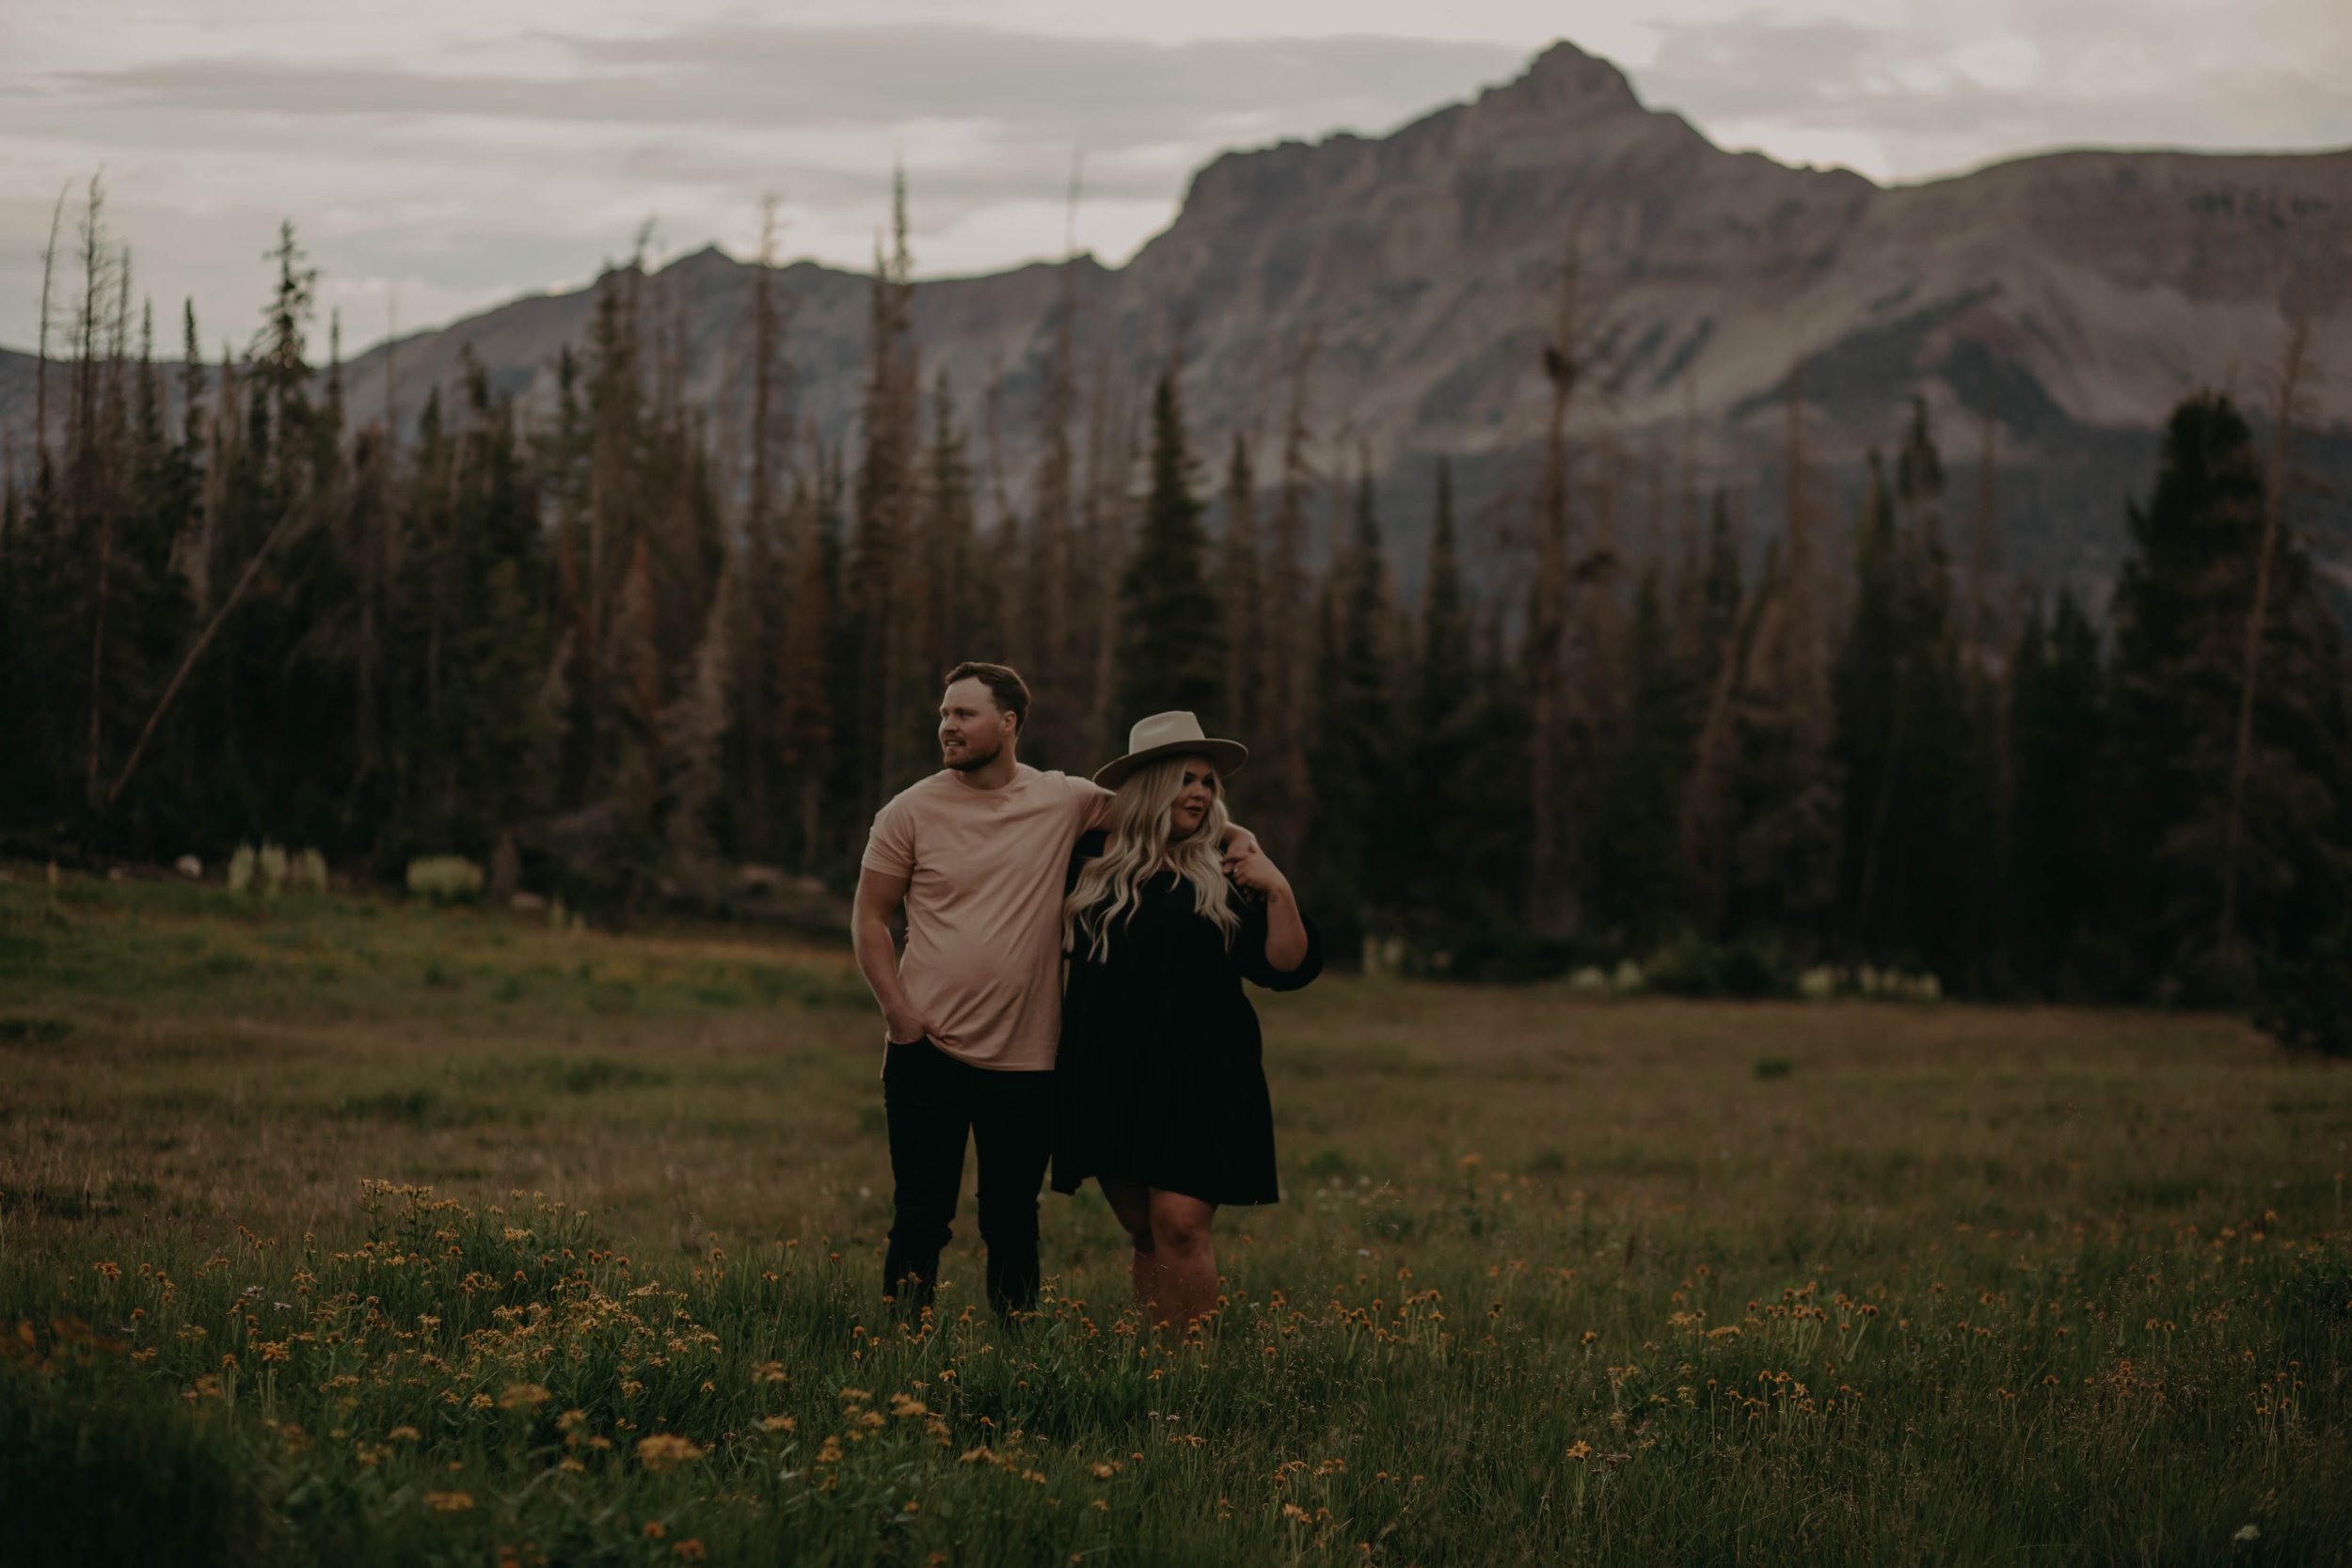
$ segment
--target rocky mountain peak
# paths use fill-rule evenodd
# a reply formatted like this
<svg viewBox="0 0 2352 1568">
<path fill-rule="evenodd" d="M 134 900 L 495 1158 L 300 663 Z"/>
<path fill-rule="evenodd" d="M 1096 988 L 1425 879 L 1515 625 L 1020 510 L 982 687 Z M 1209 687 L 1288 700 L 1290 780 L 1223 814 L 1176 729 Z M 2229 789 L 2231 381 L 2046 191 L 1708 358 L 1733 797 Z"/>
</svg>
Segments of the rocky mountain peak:
<svg viewBox="0 0 2352 1568">
<path fill-rule="evenodd" d="M 1539 54 L 1521 76 L 1512 82 L 1487 90 L 1479 100 L 1479 109 L 1506 108 L 1512 113 L 1565 119 L 1582 119 L 1601 116 L 1646 113 L 1625 72 L 1612 63 L 1564 40 L 1555 42 Z"/>
</svg>

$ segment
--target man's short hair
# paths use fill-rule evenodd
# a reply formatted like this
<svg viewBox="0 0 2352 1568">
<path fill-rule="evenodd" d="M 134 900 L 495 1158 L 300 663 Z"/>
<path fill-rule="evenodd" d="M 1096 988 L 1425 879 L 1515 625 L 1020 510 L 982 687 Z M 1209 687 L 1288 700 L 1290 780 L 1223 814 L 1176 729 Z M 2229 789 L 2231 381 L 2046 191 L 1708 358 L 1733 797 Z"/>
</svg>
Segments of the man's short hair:
<svg viewBox="0 0 2352 1568">
<path fill-rule="evenodd" d="M 966 678 L 977 679 L 987 687 L 1000 710 L 1014 715 L 1017 733 L 1025 729 L 1031 700 L 1029 690 L 1020 674 L 1009 666 L 990 662 L 966 660 L 946 671 L 944 684 L 949 687 Z"/>
</svg>

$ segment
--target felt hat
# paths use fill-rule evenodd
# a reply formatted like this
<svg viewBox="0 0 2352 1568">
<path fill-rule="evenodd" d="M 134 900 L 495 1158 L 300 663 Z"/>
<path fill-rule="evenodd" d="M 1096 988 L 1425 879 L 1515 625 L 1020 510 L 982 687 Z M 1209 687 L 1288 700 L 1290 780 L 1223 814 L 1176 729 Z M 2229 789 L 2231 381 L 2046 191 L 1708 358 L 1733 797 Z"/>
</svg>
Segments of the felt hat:
<svg viewBox="0 0 2352 1568">
<path fill-rule="evenodd" d="M 1221 778 L 1231 776 L 1246 764 L 1248 749 L 1233 740 L 1206 737 L 1195 714 L 1187 711 L 1169 711 L 1150 716 L 1132 725 L 1127 753 L 1102 767 L 1092 775 L 1095 784 L 1115 790 L 1137 769 L 1152 762 L 1170 756 L 1199 755 L 1206 758 Z"/>
</svg>

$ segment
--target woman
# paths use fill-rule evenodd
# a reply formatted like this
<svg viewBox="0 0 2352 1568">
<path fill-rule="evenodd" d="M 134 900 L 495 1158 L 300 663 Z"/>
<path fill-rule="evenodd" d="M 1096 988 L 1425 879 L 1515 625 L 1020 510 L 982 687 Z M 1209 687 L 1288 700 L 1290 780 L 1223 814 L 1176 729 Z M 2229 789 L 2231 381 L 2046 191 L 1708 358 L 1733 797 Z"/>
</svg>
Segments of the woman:
<svg viewBox="0 0 2352 1568">
<path fill-rule="evenodd" d="M 1067 1194 L 1094 1177 L 1131 1240 L 1136 1300 L 1156 1305 L 1171 1338 L 1216 1307 L 1216 1270 L 1209 1231 L 1218 1205 L 1276 1202 L 1279 1194 L 1260 1027 L 1241 981 L 1284 990 L 1305 987 L 1321 970 L 1320 943 L 1283 875 L 1261 850 L 1246 857 L 1228 880 L 1218 850 L 1227 824 L 1221 782 L 1248 758 L 1238 742 L 1206 738 L 1193 714 L 1168 712 L 1134 725 L 1129 752 L 1095 773 L 1095 782 L 1114 790 L 1105 829 L 1080 840 L 1063 917 L 1070 968 L 1056 1072 L 1057 1110 L 1053 1187 Z"/>
</svg>

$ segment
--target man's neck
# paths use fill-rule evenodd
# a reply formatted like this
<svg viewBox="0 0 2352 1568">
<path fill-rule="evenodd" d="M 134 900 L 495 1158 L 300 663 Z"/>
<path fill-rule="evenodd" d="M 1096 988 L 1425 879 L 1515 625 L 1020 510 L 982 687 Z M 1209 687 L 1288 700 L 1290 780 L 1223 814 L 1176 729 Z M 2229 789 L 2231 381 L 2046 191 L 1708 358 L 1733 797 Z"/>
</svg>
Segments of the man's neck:
<svg viewBox="0 0 2352 1568">
<path fill-rule="evenodd" d="M 988 763 L 976 769 L 954 769 L 960 781 L 970 787 L 991 792 L 1012 783 L 1017 774 L 1019 766 L 1013 748 L 1009 745 Z"/>
</svg>

